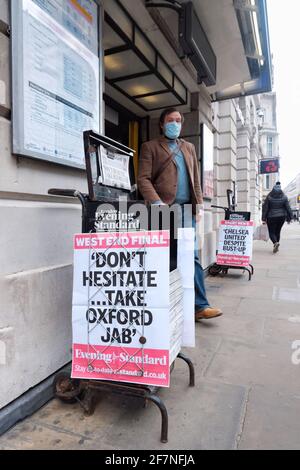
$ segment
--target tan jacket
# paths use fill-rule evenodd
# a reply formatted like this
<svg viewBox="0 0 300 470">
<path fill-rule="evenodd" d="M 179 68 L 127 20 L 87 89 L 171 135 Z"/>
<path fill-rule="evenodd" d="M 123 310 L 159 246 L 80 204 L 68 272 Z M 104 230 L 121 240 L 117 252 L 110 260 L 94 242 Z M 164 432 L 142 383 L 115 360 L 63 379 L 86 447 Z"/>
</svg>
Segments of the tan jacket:
<svg viewBox="0 0 300 470">
<path fill-rule="evenodd" d="M 150 203 L 159 200 L 169 205 L 173 203 L 175 199 L 177 191 L 177 183 L 178 179 L 176 162 L 171 158 L 171 152 L 168 146 L 167 139 L 160 137 L 160 138 L 144 143 L 141 148 L 141 154 L 139 163 L 138 186 L 140 192 L 145 200 Z M 184 156 L 190 180 L 191 195 L 194 214 L 196 211 L 196 205 L 203 203 L 202 193 L 200 185 L 199 168 L 199 162 L 197 159 L 194 145 L 182 139 L 179 139 L 180 144 L 180 148 Z"/>
</svg>

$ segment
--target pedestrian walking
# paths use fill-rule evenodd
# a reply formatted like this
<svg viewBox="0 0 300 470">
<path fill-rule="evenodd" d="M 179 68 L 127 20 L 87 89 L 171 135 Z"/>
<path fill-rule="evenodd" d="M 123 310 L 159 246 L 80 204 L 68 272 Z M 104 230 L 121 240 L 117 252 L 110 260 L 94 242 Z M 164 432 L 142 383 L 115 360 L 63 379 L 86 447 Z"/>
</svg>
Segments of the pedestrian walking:
<svg viewBox="0 0 300 470">
<path fill-rule="evenodd" d="M 183 208 L 185 204 L 192 204 L 192 220 L 194 227 L 200 218 L 199 207 L 203 205 L 202 191 L 200 185 L 199 168 L 194 145 L 180 138 L 184 117 L 176 108 L 169 108 L 162 111 L 159 121 L 160 138 L 142 144 L 139 167 L 138 182 L 139 190 L 145 200 L 151 204 L 159 205 L 164 204 L 179 204 Z M 211 307 L 207 299 L 204 281 L 203 270 L 198 257 L 198 249 L 195 249 L 195 320 L 210 319 L 222 315 L 222 311 L 218 308 Z M 189 226 L 188 221 L 183 219 L 184 226 Z"/>
<path fill-rule="evenodd" d="M 262 212 L 262 221 L 267 224 L 270 238 L 273 243 L 273 251 L 274 253 L 278 252 L 280 244 L 280 238 L 281 230 L 286 220 L 289 223 L 292 219 L 292 213 L 287 196 L 282 191 L 280 182 L 277 182 L 274 186 L 271 192 L 269 193 L 264 202 Z"/>
</svg>

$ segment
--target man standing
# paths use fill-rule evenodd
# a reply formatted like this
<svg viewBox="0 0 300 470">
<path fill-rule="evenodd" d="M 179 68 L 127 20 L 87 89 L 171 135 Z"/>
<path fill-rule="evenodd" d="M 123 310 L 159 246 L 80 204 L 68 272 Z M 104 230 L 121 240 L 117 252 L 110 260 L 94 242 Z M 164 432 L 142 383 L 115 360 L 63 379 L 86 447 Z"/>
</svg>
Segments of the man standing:
<svg viewBox="0 0 300 470">
<path fill-rule="evenodd" d="M 139 190 L 145 200 L 151 204 L 180 204 L 182 208 L 186 204 L 192 204 L 193 214 L 193 226 L 200 220 L 200 207 L 203 203 L 198 164 L 194 145 L 184 140 L 179 138 L 183 122 L 183 115 L 175 108 L 168 108 L 161 113 L 159 124 L 161 137 L 157 139 L 147 142 L 142 145 L 139 168 L 138 183 Z M 203 271 L 198 258 L 198 250 L 195 250 L 195 320 L 209 319 L 223 315 L 220 309 L 211 307 L 207 299 L 204 283 Z"/>
</svg>

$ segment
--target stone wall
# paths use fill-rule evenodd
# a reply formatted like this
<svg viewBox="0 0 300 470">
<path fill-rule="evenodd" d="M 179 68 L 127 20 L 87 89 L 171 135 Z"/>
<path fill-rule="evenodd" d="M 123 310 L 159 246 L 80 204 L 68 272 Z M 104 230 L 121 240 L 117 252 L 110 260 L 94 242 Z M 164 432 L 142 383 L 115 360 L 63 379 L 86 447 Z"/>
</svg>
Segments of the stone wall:
<svg viewBox="0 0 300 470">
<path fill-rule="evenodd" d="M 0 176 L 0 219 L 1 223 L 0 240 L 0 287 L 1 291 L 0 312 L 0 408 L 4 406 L 50 375 L 70 360 L 71 332 L 72 258 L 72 234 L 81 229 L 81 207 L 73 199 L 51 197 L 46 193 L 50 187 L 72 188 L 87 191 L 86 179 L 83 171 L 78 170 L 13 155 L 11 146 L 12 138 L 11 107 L 12 94 L 11 83 L 10 36 L 9 31 L 10 21 L 9 0 L 0 0 Z"/>
</svg>

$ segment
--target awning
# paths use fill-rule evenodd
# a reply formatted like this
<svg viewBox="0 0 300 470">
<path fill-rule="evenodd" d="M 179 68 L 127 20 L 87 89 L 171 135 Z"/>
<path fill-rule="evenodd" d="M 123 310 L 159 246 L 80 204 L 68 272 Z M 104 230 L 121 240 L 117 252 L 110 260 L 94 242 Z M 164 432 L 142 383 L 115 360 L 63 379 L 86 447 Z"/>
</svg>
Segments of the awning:
<svg viewBox="0 0 300 470">
<path fill-rule="evenodd" d="M 193 93 L 198 91 L 196 69 L 188 59 L 181 60 L 177 47 L 179 43 L 179 17 L 177 11 L 162 7 L 148 8 L 143 0 L 103 0 L 106 13 L 104 35 L 105 62 L 107 90 L 114 99 L 130 101 L 136 112 L 146 112 L 165 107 L 187 103 L 186 91 Z M 266 0 L 192 0 L 198 18 L 216 57 L 217 69 L 215 86 L 206 86 L 214 101 L 222 100 L 270 91 L 272 87 L 272 75 Z M 175 2 L 164 0 L 151 0 L 149 3 L 170 4 Z M 153 10 L 163 19 L 162 23 L 158 22 Z M 182 0 L 176 0 L 177 4 L 187 3 Z M 163 23 L 168 31 L 161 28 Z M 127 20 L 123 14 L 127 11 Z"/>
<path fill-rule="evenodd" d="M 246 57 L 251 78 L 248 80 L 244 80 L 222 90 L 215 91 L 212 95 L 214 100 L 224 100 L 237 97 L 268 92 L 272 91 L 272 67 L 270 47 L 266 0 L 234 0 L 234 4 L 244 48 L 245 57 Z"/>
<path fill-rule="evenodd" d="M 178 14 L 173 9 L 175 5 L 179 6 L 187 3 L 193 3 L 194 9 L 217 59 L 217 76 L 215 85 L 207 87 L 214 100 L 219 100 L 271 91 L 272 83 L 271 56 L 270 52 L 266 0 L 193 0 L 189 2 L 185 0 L 163 0 L 149 0 L 151 5 L 158 4 L 157 9 L 173 33 L 174 38 L 178 38 Z M 172 9 L 166 8 L 166 5 L 171 5 Z"/>
<path fill-rule="evenodd" d="M 147 37 L 142 30 L 118 0 L 110 0 L 110 12 L 105 11 L 104 20 L 104 32 L 103 39 L 105 74 L 105 80 L 109 85 L 145 111 L 152 111 L 172 106 L 187 104 L 187 89 L 179 77 L 174 72 L 163 57 Z"/>
</svg>

